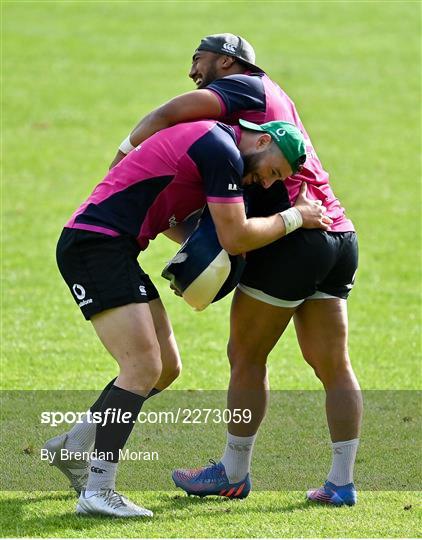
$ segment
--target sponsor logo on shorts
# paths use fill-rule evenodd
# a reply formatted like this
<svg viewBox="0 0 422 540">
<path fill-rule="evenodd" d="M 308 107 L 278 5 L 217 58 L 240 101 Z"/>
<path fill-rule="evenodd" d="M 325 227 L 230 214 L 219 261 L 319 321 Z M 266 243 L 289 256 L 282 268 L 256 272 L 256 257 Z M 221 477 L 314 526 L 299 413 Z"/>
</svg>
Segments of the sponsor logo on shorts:
<svg viewBox="0 0 422 540">
<path fill-rule="evenodd" d="M 89 304 L 90 304 L 94 301 L 92 300 L 94 299 L 91 298 L 87 299 L 77 304 L 81 308 L 86 305 Z"/>
<path fill-rule="evenodd" d="M 74 284 L 72 287 L 73 292 L 75 296 L 78 300 L 82 300 L 85 298 L 86 294 L 86 292 L 83 286 L 79 284 Z"/>
<path fill-rule="evenodd" d="M 147 294 L 145 287 L 146 286 L 141 285 L 139 286 L 139 290 L 141 294 L 141 295 L 146 296 Z"/>
<path fill-rule="evenodd" d="M 74 284 L 72 287 L 72 290 L 77 300 L 81 300 L 82 301 L 77 304 L 81 308 L 84 306 L 93 302 L 92 298 L 85 299 L 86 293 L 85 289 L 82 285 L 78 284 Z"/>
<path fill-rule="evenodd" d="M 233 191 L 239 190 L 238 189 L 238 187 L 236 183 L 229 183 L 228 186 L 228 190 Z"/>
</svg>

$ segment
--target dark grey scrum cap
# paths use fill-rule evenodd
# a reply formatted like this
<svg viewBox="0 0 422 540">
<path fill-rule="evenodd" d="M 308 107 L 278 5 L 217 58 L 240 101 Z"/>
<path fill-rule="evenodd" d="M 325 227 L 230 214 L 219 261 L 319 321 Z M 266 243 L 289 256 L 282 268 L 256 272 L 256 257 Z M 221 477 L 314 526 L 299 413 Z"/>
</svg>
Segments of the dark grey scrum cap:
<svg viewBox="0 0 422 540">
<path fill-rule="evenodd" d="M 195 52 L 202 50 L 230 56 L 235 58 L 247 66 L 253 71 L 263 71 L 262 69 L 255 65 L 255 53 L 253 48 L 250 43 L 243 38 L 229 33 L 223 33 L 206 36 L 201 41 Z"/>
</svg>

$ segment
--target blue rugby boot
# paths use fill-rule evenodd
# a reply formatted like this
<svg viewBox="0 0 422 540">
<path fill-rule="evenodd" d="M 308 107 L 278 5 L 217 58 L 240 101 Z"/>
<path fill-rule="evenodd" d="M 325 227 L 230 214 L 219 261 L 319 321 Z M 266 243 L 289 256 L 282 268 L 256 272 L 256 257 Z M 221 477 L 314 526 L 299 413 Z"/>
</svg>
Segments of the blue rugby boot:
<svg viewBox="0 0 422 540">
<path fill-rule="evenodd" d="M 211 466 L 192 469 L 176 469 L 172 474 L 172 478 L 176 486 L 181 488 L 189 495 L 196 495 L 202 497 L 210 495 L 216 495 L 226 497 L 233 499 L 242 499 L 247 497 L 251 489 L 251 484 L 249 472 L 241 482 L 234 483 L 230 483 L 227 477 L 224 465 L 221 462 L 217 463 L 210 459 Z"/>
<path fill-rule="evenodd" d="M 309 501 L 336 506 L 346 505 L 351 506 L 355 505 L 357 501 L 357 493 L 353 482 L 343 486 L 337 486 L 327 480 L 324 485 L 317 489 L 309 490 L 307 493 L 307 498 Z"/>
</svg>

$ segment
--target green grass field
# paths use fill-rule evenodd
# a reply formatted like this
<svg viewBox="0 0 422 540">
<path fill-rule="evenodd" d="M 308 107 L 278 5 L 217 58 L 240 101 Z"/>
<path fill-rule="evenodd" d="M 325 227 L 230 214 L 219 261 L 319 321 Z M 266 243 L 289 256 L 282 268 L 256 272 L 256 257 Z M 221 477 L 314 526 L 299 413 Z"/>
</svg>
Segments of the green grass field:
<svg viewBox="0 0 422 540">
<path fill-rule="evenodd" d="M 84 323 L 55 267 L 55 244 L 65 221 L 104 175 L 120 141 L 142 115 L 174 95 L 194 88 L 187 75 L 193 50 L 204 35 L 227 31 L 245 36 L 255 47 L 258 62 L 293 98 L 338 196 L 358 229 L 360 241 L 360 268 L 356 287 L 350 299 L 350 347 L 355 369 L 364 390 L 419 390 L 421 381 L 420 344 L 420 67 L 420 2 L 246 2 L 207 2 L 2 2 L 2 357 L 1 384 L 4 390 L 100 389 L 116 372 L 114 363 L 98 343 L 89 324 Z M 179 492 L 150 491 L 131 495 L 156 513 L 150 523 L 100 519 L 88 520 L 74 516 L 75 499 L 66 492 L 2 492 L 2 536 L 82 537 L 417 537 L 422 529 L 419 492 L 361 491 L 359 505 L 345 510 L 306 506 L 303 492 L 253 492 L 245 502 L 186 498 Z M 172 320 L 185 368 L 174 389 L 226 389 L 229 371 L 225 351 L 228 329 L 229 298 L 198 315 L 171 294 L 159 273 L 176 248 L 166 239 L 156 239 L 140 260 L 159 288 Z M 311 369 L 304 364 L 291 327 L 271 355 L 270 372 L 272 389 L 312 390 L 321 388 Z M 185 450 L 177 446 L 174 456 L 178 461 Z M 400 465 L 391 473 L 400 478 Z"/>
</svg>

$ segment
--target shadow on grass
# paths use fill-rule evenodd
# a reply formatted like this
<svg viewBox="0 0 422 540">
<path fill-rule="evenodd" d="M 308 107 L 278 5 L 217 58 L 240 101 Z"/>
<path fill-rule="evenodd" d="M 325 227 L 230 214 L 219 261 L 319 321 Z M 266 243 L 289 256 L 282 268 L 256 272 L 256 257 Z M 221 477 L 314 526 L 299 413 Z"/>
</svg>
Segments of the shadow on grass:
<svg viewBox="0 0 422 540">
<path fill-rule="evenodd" d="M 158 512 L 165 510 L 180 510 L 180 516 L 172 516 L 172 519 L 186 519 L 186 514 L 182 510 L 195 510 L 195 516 L 202 508 L 202 514 L 208 514 L 211 512 L 222 513 L 243 514 L 246 510 L 249 514 L 258 513 L 287 513 L 299 510 L 305 510 L 319 505 L 310 505 L 308 501 L 302 499 L 296 502 L 292 502 L 284 505 L 278 504 L 273 501 L 268 504 L 260 502 L 251 507 L 245 500 L 237 500 L 220 497 L 203 497 L 180 495 L 163 495 L 160 499 L 156 506 L 155 511 Z"/>
<path fill-rule="evenodd" d="M 274 501 L 268 504 L 264 502 L 253 506 L 245 505 L 246 501 L 212 497 L 204 498 L 164 493 L 158 494 L 154 502 L 145 505 L 155 513 L 152 520 L 142 518 L 136 519 L 112 518 L 105 516 L 91 517 L 74 515 L 77 499 L 72 493 L 66 494 L 54 492 L 46 494 L 39 495 L 32 494 L 22 497 L 16 497 L 2 500 L 1 524 L 0 533 L 1 537 L 37 536 L 50 537 L 58 536 L 65 531 L 83 531 L 88 534 L 100 524 L 111 523 L 118 525 L 136 522 L 144 524 L 162 523 L 167 520 L 173 522 L 186 521 L 186 513 L 193 512 L 195 517 L 208 516 L 214 512 L 216 516 L 228 513 L 235 518 L 247 512 L 249 514 L 256 514 L 287 513 L 311 508 L 305 500 L 278 506 Z M 33 509 L 33 515 L 25 517 L 25 507 L 36 504 L 49 501 L 54 504 L 63 501 L 64 512 L 55 511 L 57 506 L 48 514 L 43 510 L 39 512 Z"/>
<path fill-rule="evenodd" d="M 43 536 L 48 536 L 48 532 L 53 532 L 59 528 L 60 518 L 67 516 L 67 513 L 59 514 L 43 519 L 39 514 L 26 520 L 24 516 L 24 508 L 30 505 L 34 505 L 40 502 L 51 501 L 76 502 L 76 496 L 72 493 L 51 492 L 45 494 L 37 495 L 30 493 L 26 496 L 20 497 L 2 498 L 1 503 L 0 530 L 1 537 L 10 537 L 26 535 L 29 532 L 35 534 L 41 527 Z M 49 526 L 49 524 L 53 525 L 54 522 L 54 528 Z"/>
</svg>

